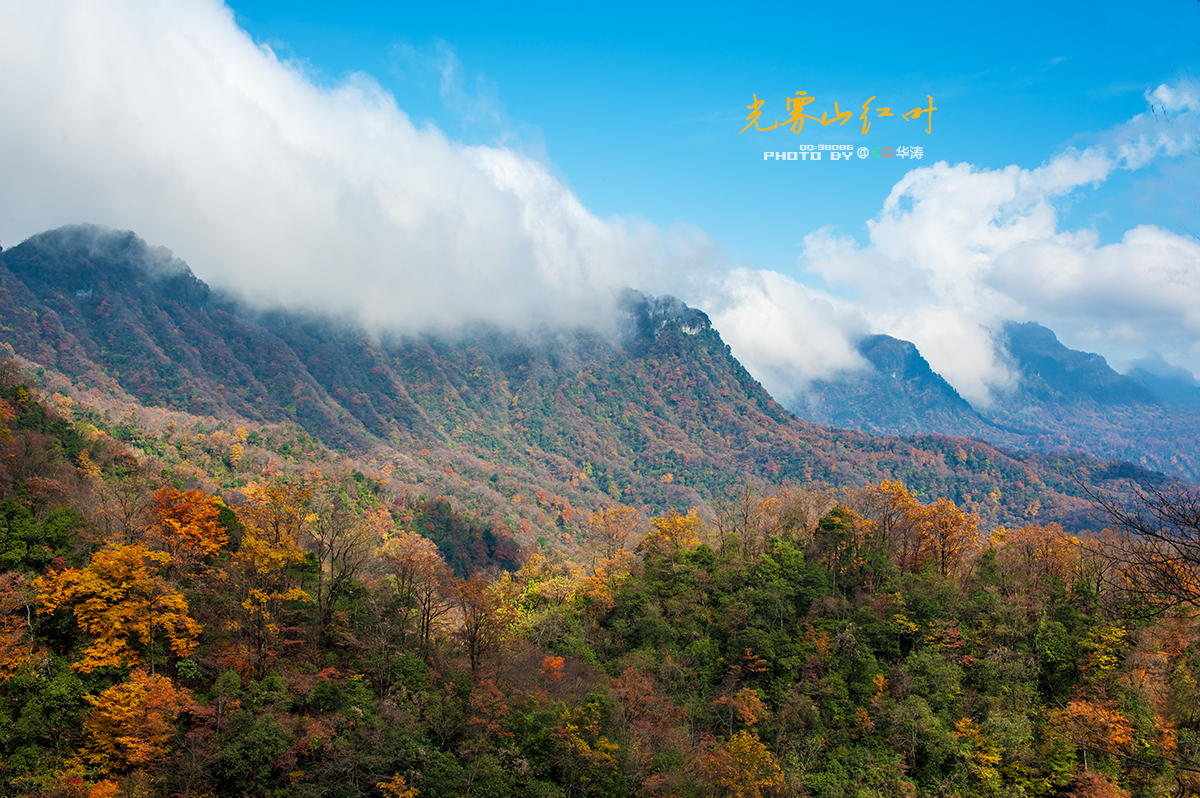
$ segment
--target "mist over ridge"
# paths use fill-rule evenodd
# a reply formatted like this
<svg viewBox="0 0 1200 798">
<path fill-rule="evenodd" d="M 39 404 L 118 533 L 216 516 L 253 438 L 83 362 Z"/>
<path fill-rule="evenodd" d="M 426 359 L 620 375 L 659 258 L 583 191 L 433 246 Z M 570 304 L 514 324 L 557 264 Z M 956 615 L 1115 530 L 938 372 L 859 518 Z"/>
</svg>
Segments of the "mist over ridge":
<svg viewBox="0 0 1200 798">
<path fill-rule="evenodd" d="M 998 451 L 987 444 L 937 436 L 900 440 L 808 424 L 783 408 L 739 362 L 705 313 L 674 298 L 627 291 L 620 296 L 621 325 L 608 333 L 581 326 L 514 329 L 479 323 L 445 334 L 377 335 L 348 319 L 282 309 L 263 311 L 207 286 L 181 264 L 131 234 L 85 225 L 44 232 L 0 254 L 0 325 L 8 330 L 1 343 L 35 364 L 65 376 L 77 391 L 118 390 L 145 407 L 165 408 L 216 420 L 297 426 L 328 447 L 399 464 L 415 479 L 427 469 L 414 464 L 431 456 L 483 476 L 484 483 L 445 479 L 439 487 L 471 506 L 508 507 L 487 482 L 490 473 L 517 468 L 526 482 L 550 487 L 578 508 L 624 499 L 654 508 L 700 506 L 741 479 L 849 486 L 901 476 L 922 494 L 952 496 L 996 523 L 1019 520 L 1032 500 L 1047 508 L 1047 517 L 1089 524 L 1067 474 L 1091 461 L 1074 455 L 1052 459 Z M 554 534 L 553 519 L 521 510 L 534 525 Z M 997 480 L 1023 486 L 993 492 Z"/>
<path fill-rule="evenodd" d="M 0 40 L 0 103 L 20 110 L 0 131 L 0 241 L 9 242 L 67 223 L 88 222 L 135 230 L 149 242 L 168 246 L 209 284 L 260 308 L 314 312 L 353 320 L 378 333 L 453 329 L 476 321 L 529 330 L 547 324 L 611 329 L 622 289 L 673 295 L 707 313 L 739 359 L 782 403 L 800 403 L 813 385 L 866 370 L 857 342 L 875 334 L 913 342 L 934 370 L 974 407 L 986 408 L 1020 382 L 992 333 L 1005 319 L 1045 323 L 1073 347 L 1101 353 L 1122 368 L 1145 361 L 1200 374 L 1195 307 L 1200 301 L 1200 244 L 1151 224 L 1131 228 L 1119 242 L 1103 243 L 1093 229 L 1063 229 L 1059 211 L 1077 195 L 1119 173 L 1185 152 L 1195 143 L 1200 97 L 1188 82 L 1145 89 L 1147 111 L 1047 157 L 1040 166 L 992 168 L 937 162 L 911 169 L 890 191 L 861 241 L 814 221 L 798 220 L 793 236 L 802 242 L 796 269 L 738 263 L 721 243 L 693 225 L 657 226 L 631 216 L 602 218 L 590 211 L 548 163 L 505 144 L 466 146 L 432 126 L 418 126 L 373 77 L 357 72 L 329 85 L 249 36 L 219 1 L 73 0 L 51 7 L 6 0 Z"/>
</svg>

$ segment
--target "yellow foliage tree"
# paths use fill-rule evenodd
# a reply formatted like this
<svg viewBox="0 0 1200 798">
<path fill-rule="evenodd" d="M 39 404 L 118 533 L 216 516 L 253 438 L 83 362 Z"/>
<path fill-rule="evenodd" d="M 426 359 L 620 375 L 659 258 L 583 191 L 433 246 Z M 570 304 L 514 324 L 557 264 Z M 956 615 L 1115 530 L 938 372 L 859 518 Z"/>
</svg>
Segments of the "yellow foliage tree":
<svg viewBox="0 0 1200 798">
<path fill-rule="evenodd" d="M 999 747 L 985 735 L 980 727 L 970 717 L 964 717 L 954 724 L 954 735 L 965 747 L 964 754 L 971 772 L 981 783 L 994 789 L 999 788 L 1000 783 L 998 766 L 1002 759 Z"/>
<path fill-rule="evenodd" d="M 397 772 L 389 782 L 379 782 L 375 785 L 382 793 L 387 798 L 417 798 L 419 792 L 417 788 L 408 786 L 406 779 Z"/>
<path fill-rule="evenodd" d="M 619 504 L 591 514 L 587 524 L 587 539 L 594 547 L 598 556 L 605 559 L 610 559 L 619 551 L 625 549 L 631 536 L 634 535 L 641 523 L 641 515 L 636 509 L 622 504 Z"/>
<path fill-rule="evenodd" d="M 878 485 L 869 486 L 852 493 L 849 500 L 850 508 L 855 514 L 855 542 L 860 551 L 874 550 L 886 553 L 902 574 L 919 570 L 928 551 L 918 516 L 921 506 L 900 481 L 885 480 Z"/>
<path fill-rule="evenodd" d="M 1079 641 L 1079 646 L 1086 651 L 1087 655 L 1078 667 L 1085 671 L 1098 671 L 1102 675 L 1117 668 L 1119 664 L 1119 653 L 1126 641 L 1127 633 L 1123 626 L 1103 626 L 1091 630 L 1087 636 Z"/>
<path fill-rule="evenodd" d="M 232 559 L 233 571 L 242 616 L 240 628 L 249 646 L 251 671 L 259 678 L 264 675 L 272 644 L 279 635 L 281 618 L 288 602 L 308 601 L 309 596 L 299 585 L 295 567 L 305 562 L 305 555 L 298 542 L 305 525 L 312 516 L 306 509 L 312 494 L 311 488 L 257 483 L 244 489 L 249 502 L 237 511 L 244 528 L 240 546 Z"/>
<path fill-rule="evenodd" d="M 52 612 L 63 606 L 71 606 L 80 627 L 95 639 L 85 651 L 83 659 L 71 665 L 73 670 L 87 673 L 106 666 L 122 667 L 140 665 L 141 659 L 135 644 L 151 654 L 151 668 L 154 668 L 153 651 L 157 643 L 165 644 L 180 657 L 186 656 L 196 647 L 201 628 L 191 617 L 186 599 L 159 573 L 170 562 L 170 555 L 138 545 L 113 545 L 96 553 L 86 568 L 55 571 L 34 581 L 42 613 Z"/>
<path fill-rule="evenodd" d="M 620 768 L 617 756 L 619 745 L 603 734 L 600 721 L 601 711 L 598 701 L 577 709 L 563 711 L 563 723 L 550 733 L 563 745 L 567 755 L 560 760 L 560 764 L 573 788 L 572 792 L 583 793 L 582 786 L 595 783 L 601 775 L 612 775 L 618 773 Z"/>
<path fill-rule="evenodd" d="M 699 534 L 701 521 L 694 507 L 685 517 L 673 508 L 664 516 L 651 518 L 651 532 L 637 546 L 637 552 L 669 552 L 696 547 L 699 543 Z"/>
<path fill-rule="evenodd" d="M 782 771 L 770 752 L 754 733 L 743 730 L 734 735 L 725 745 L 706 755 L 701 762 L 701 770 L 709 784 L 715 788 L 719 795 L 735 798 L 759 798 L 781 792 L 785 784 Z"/>
<path fill-rule="evenodd" d="M 82 752 L 84 760 L 105 773 L 117 773 L 149 766 L 161 760 L 174 733 L 174 718 L 191 707 L 191 695 L 188 690 L 176 687 L 166 676 L 150 674 L 140 668 L 133 671 L 128 681 L 111 687 L 96 696 L 84 696 L 93 708 L 84 725 L 88 741 Z"/>
</svg>

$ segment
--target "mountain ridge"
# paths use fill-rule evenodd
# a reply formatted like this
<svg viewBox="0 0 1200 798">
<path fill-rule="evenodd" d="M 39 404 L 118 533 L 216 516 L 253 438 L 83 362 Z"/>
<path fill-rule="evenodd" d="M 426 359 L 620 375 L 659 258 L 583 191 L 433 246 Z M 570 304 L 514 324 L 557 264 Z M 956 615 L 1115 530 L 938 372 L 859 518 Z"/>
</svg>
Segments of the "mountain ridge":
<svg viewBox="0 0 1200 798">
<path fill-rule="evenodd" d="M 1052 330 L 1034 322 L 1005 322 L 996 333 L 1009 369 L 1020 375 L 1018 385 L 997 393 L 991 405 L 977 408 L 964 401 L 927 363 L 913 343 L 891 339 L 885 346 L 890 355 L 881 356 L 877 351 L 884 336 L 869 336 L 858 341 L 859 350 L 871 365 L 867 370 L 812 383 L 806 396 L 789 407 L 803 419 L 883 434 L 948 434 L 969 437 L 1007 448 L 1057 454 L 1073 450 L 1104 459 L 1121 459 L 1191 480 L 1200 479 L 1200 389 L 1186 384 L 1179 376 L 1156 377 L 1145 370 L 1125 376 L 1113 370 L 1102 356 L 1065 347 Z"/>
<path fill-rule="evenodd" d="M 963 439 L 934 435 L 902 440 L 813 425 L 780 406 L 735 358 L 705 315 L 675 299 L 624 295 L 625 324 L 616 338 L 589 330 L 512 332 L 476 326 L 453 335 L 377 336 L 331 318 L 249 309 L 199 281 L 184 266 L 132 235 L 93 227 L 44 232 L 0 254 L 0 321 L 5 339 L 20 356 L 63 373 L 83 386 L 110 379 L 143 403 L 200 414 L 298 425 L 333 449 L 368 451 L 397 460 L 396 479 L 425 480 L 437 469 L 404 466 L 426 451 L 462 479 L 441 478 L 438 487 L 515 526 L 526 523 L 526 537 L 560 532 L 554 513 L 529 501 L 529 493 L 545 489 L 583 510 L 622 500 L 654 509 L 702 505 L 741 480 L 796 481 L 849 487 L 888 478 L 905 479 L 921 497 L 947 496 L 991 523 L 1017 523 L 1033 517 L 1086 524 L 1086 506 L 1069 474 L 1087 461 L 1069 456 L 1042 460 Z"/>
</svg>

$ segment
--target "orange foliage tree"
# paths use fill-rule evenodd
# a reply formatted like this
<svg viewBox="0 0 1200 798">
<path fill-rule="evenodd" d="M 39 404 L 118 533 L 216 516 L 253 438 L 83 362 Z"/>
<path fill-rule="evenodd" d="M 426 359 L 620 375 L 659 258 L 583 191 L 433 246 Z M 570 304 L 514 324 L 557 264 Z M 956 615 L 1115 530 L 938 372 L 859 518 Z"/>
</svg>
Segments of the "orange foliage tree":
<svg viewBox="0 0 1200 798">
<path fill-rule="evenodd" d="M 744 554 L 751 556 L 765 552 L 771 539 L 807 540 L 816 529 L 820 519 L 835 503 L 832 490 L 813 486 L 799 486 L 787 484 L 771 489 L 765 494 L 753 483 L 743 483 L 725 494 L 718 496 L 714 502 L 717 536 L 722 547 L 736 538 Z"/>
<path fill-rule="evenodd" d="M 1083 652 L 1079 665 L 1084 680 L 1072 700 L 1049 716 L 1055 731 L 1079 747 L 1113 757 L 1130 770 L 1141 771 L 1141 777 L 1169 774 L 1175 779 L 1174 795 L 1200 795 L 1200 752 L 1196 731 L 1200 726 L 1200 690 L 1193 675 L 1197 662 L 1197 620 L 1186 613 L 1168 617 L 1153 626 L 1130 630 L 1121 625 L 1098 625 L 1078 642 Z"/>
<path fill-rule="evenodd" d="M 1125 755 L 1135 738 L 1135 729 L 1115 702 L 1099 700 L 1095 701 L 1080 697 L 1068 702 L 1065 708 L 1053 711 L 1050 716 L 1053 723 L 1059 728 L 1068 731 L 1071 739 L 1077 745 L 1093 749 Z"/>
<path fill-rule="evenodd" d="M 80 660 L 72 665 L 72 669 L 87 673 L 106 666 L 123 667 L 141 664 L 141 658 L 136 644 L 148 654 L 152 671 L 155 665 L 154 650 L 157 644 L 164 644 L 182 658 L 196 647 L 201 628 L 191 617 L 186 599 L 160 574 L 171 559 L 166 552 L 150 551 L 145 545 L 112 545 L 96 553 L 86 568 L 54 571 L 34 581 L 42 612 L 52 612 L 62 606 L 71 606 L 81 628 L 95 639 Z"/>
<path fill-rule="evenodd" d="M 411 623 L 415 625 L 419 648 L 423 654 L 428 650 L 435 624 L 452 609 L 453 575 L 433 542 L 415 533 L 401 532 L 387 537 L 376 552 L 389 578 L 396 604 L 394 611 L 401 628 L 402 644 Z"/>
<path fill-rule="evenodd" d="M 33 634 L 31 615 L 36 598 L 36 592 L 29 578 L 21 573 L 10 571 L 0 575 L 0 682 L 9 678 L 41 651 L 43 647 Z"/>
<path fill-rule="evenodd" d="M 455 594 L 461 617 L 457 634 L 467 649 L 472 674 L 476 674 L 486 658 L 495 648 L 503 631 L 504 625 L 500 618 L 501 598 L 483 573 L 477 572 L 467 580 L 459 582 Z"/>
<path fill-rule="evenodd" d="M 948 499 L 940 498 L 929 504 L 920 504 L 899 481 L 885 480 L 878 485 L 855 491 L 850 498 L 850 504 L 857 516 L 856 533 L 861 549 L 874 551 L 889 558 L 901 574 L 918 572 L 927 567 L 935 568 L 942 576 L 950 576 L 956 573 L 965 557 L 979 546 L 978 516 L 964 512 Z"/>
<path fill-rule="evenodd" d="M 619 551 L 625 549 L 630 539 L 636 532 L 641 523 L 641 515 L 636 509 L 622 504 L 619 504 L 591 514 L 587 524 L 587 539 L 595 548 L 598 556 L 605 559 L 610 559 Z"/>
<path fill-rule="evenodd" d="M 1051 523 L 1043 526 L 1031 524 L 1015 530 L 999 529 L 992 534 L 992 542 L 997 545 L 998 557 L 1006 567 L 1006 572 L 1018 574 L 1024 578 L 1029 586 L 1035 586 L 1050 578 L 1057 578 L 1067 585 L 1078 568 L 1080 556 L 1079 539 L 1067 534 L 1059 524 Z"/>
<path fill-rule="evenodd" d="M 165 756 L 168 744 L 175 732 L 174 723 L 176 717 L 191 707 L 191 695 L 188 690 L 175 687 L 171 680 L 165 676 L 150 674 L 140 668 L 134 670 L 128 681 L 108 688 L 95 697 L 85 695 L 85 699 L 93 708 L 83 726 L 88 739 L 83 751 L 83 759 L 105 773 L 117 773 L 153 765 Z"/>
<path fill-rule="evenodd" d="M 164 486 L 153 494 L 154 503 L 153 516 L 155 523 L 149 535 L 170 554 L 174 565 L 181 568 L 192 564 L 197 558 L 215 555 L 228 543 L 228 534 L 218 523 L 222 502 L 201 490 L 180 491 Z"/>
</svg>

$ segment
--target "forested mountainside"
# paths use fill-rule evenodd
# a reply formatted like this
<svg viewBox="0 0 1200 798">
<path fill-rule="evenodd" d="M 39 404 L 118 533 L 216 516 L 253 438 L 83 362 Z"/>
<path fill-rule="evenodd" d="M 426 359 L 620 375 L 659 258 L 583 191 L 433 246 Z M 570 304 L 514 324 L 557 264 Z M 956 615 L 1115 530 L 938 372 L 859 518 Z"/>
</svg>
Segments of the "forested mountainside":
<svg viewBox="0 0 1200 798">
<path fill-rule="evenodd" d="M 361 463 L 306 444 L 293 427 L 249 423 L 230 432 L 193 433 L 186 468 L 130 448 L 80 416 L 95 417 L 61 395 L 42 396 L 9 361 L 0 361 L 0 795 L 78 798 L 227 796 L 416 798 L 628 796 L 706 798 L 934 796 L 1114 798 L 1196 794 L 1200 729 L 1200 633 L 1193 609 L 1196 562 L 1106 536 L 1082 542 L 1056 525 L 1025 524 L 988 533 L 950 500 L 919 502 L 900 483 L 886 481 L 834 496 L 812 485 L 744 487 L 717 498 L 713 517 L 671 511 L 650 517 L 617 503 L 585 517 L 575 559 L 512 547 L 492 526 L 360 471 Z"/>
<path fill-rule="evenodd" d="M 811 421 L 881 434 L 943 434 L 970 437 L 1011 449 L 1044 452 L 1074 451 L 1105 459 L 1119 459 L 1191 480 L 1200 479 L 1200 390 L 1188 380 L 1136 370 L 1127 376 L 1115 372 L 1101 356 L 1066 348 L 1052 331 L 1033 322 L 1006 323 L 1001 331 L 1004 353 L 1020 380 L 1010 390 L 996 393 L 992 405 L 974 408 L 935 372 L 912 343 L 881 335 L 864 337 L 857 346 L 870 366 L 865 370 L 814 383 L 805 397 L 793 403 L 794 412 Z"/>
<path fill-rule="evenodd" d="M 859 341 L 857 347 L 869 365 L 865 370 L 841 375 L 836 379 L 815 381 L 804 397 L 793 403 L 793 409 L 800 417 L 819 423 L 878 434 L 911 435 L 936 433 L 989 440 L 994 443 L 1018 445 L 1024 442 L 1020 435 L 1009 433 L 992 425 L 933 370 L 914 344 L 886 335 L 870 335 Z"/>
<path fill-rule="evenodd" d="M 527 543 L 554 539 L 578 523 L 578 514 L 621 500 L 657 512 L 700 505 L 746 479 L 853 487 L 896 477 L 925 501 L 946 496 L 991 524 L 1059 520 L 1076 527 L 1090 522 L 1072 473 L 1085 461 L 1073 456 L 1040 457 L 1001 452 L 986 444 L 937 435 L 901 440 L 824 427 L 800 421 L 773 401 L 733 357 L 703 314 L 668 298 L 626 297 L 624 328 L 611 336 L 584 330 L 513 334 L 485 328 L 413 337 L 373 336 L 352 325 L 284 312 L 256 313 L 208 289 L 182 262 L 130 234 L 83 226 L 43 233 L 1 254 L 0 333 L 16 354 L 43 368 L 60 393 L 123 395 L 138 427 L 138 408 L 159 407 L 209 418 L 228 432 L 243 421 L 298 426 L 310 439 L 342 452 L 363 452 L 388 478 L 451 497 L 476 514 L 507 525 Z M 143 450 L 183 461 L 187 430 L 146 428 L 146 412 L 135 434 Z"/>
</svg>

